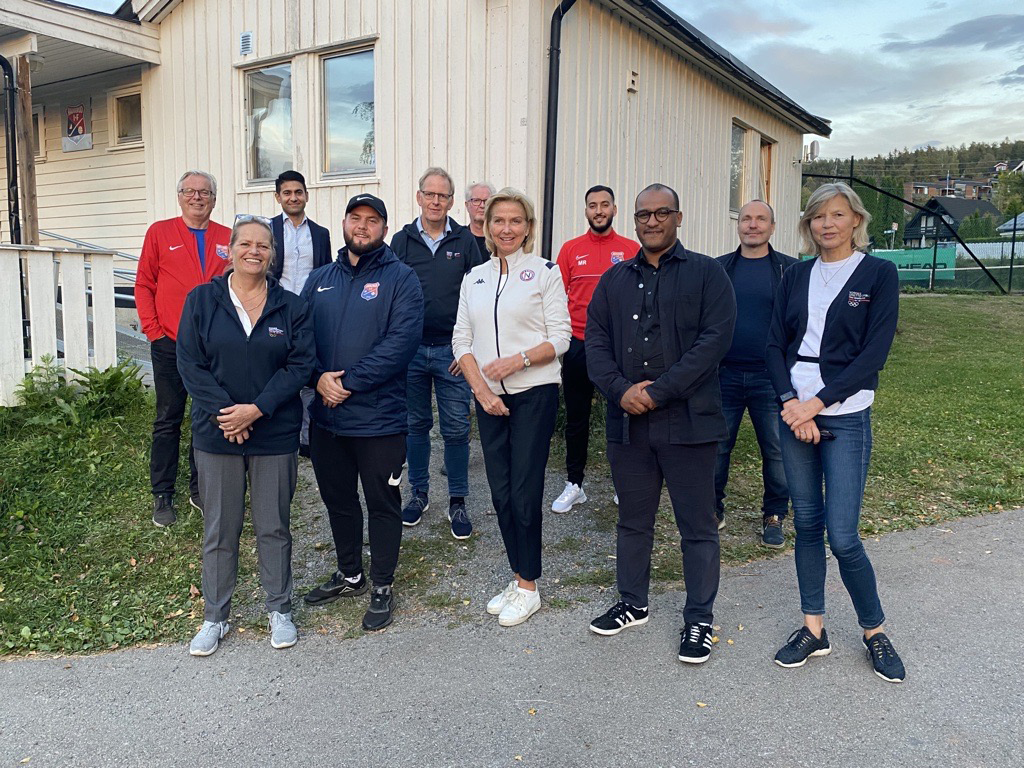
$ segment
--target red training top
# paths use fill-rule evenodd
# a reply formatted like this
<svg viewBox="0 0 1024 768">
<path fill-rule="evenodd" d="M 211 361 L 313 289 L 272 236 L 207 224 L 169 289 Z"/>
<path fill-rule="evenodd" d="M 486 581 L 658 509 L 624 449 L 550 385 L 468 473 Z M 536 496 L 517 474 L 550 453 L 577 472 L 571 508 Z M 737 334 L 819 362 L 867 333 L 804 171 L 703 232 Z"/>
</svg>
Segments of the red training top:
<svg viewBox="0 0 1024 768">
<path fill-rule="evenodd" d="M 557 259 L 568 299 L 568 307 L 571 321 L 573 337 L 583 341 L 585 337 L 585 328 L 587 320 L 587 309 L 599 279 L 614 264 L 633 258 L 640 249 L 640 245 L 634 241 L 618 234 L 612 229 L 602 235 L 595 235 L 589 228 L 586 234 L 568 241 L 560 249 Z"/>
<path fill-rule="evenodd" d="M 156 222 L 149 227 L 145 236 L 136 275 L 135 296 L 137 310 L 143 331 L 151 342 L 165 335 L 172 340 L 176 340 L 181 315 L 186 297 L 193 288 L 223 273 L 230 262 L 228 246 L 231 230 L 210 220 L 205 233 L 205 270 L 201 269 L 195 237 L 181 217 Z"/>
</svg>

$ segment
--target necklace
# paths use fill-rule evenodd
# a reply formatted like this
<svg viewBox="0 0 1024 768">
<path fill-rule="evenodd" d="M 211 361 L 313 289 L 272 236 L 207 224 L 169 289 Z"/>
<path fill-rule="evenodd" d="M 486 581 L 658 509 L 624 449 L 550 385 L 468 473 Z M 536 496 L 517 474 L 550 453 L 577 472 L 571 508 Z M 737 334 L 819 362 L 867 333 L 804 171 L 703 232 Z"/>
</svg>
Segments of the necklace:
<svg viewBox="0 0 1024 768">
<path fill-rule="evenodd" d="M 849 264 L 853 259 L 852 253 L 851 256 L 847 258 L 841 266 L 831 271 L 831 275 L 827 278 L 825 276 L 825 271 L 823 267 L 825 262 L 819 260 L 818 269 L 818 273 L 823 285 L 827 287 Z"/>
<path fill-rule="evenodd" d="M 235 289 L 235 294 L 238 298 L 241 305 L 246 312 L 251 312 L 255 310 L 263 304 L 265 300 L 267 291 L 267 284 L 265 281 L 253 300 L 253 296 L 245 296 L 233 286 Z M 248 305 L 247 300 L 250 302 Z"/>
</svg>

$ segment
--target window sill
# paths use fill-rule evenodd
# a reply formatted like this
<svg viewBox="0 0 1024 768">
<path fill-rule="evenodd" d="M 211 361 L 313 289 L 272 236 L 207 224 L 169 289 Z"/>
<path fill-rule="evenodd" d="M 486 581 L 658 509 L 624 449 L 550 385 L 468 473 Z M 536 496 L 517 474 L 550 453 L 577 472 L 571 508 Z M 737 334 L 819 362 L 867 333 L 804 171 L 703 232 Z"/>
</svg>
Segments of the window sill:
<svg viewBox="0 0 1024 768">
<path fill-rule="evenodd" d="M 144 142 L 133 142 L 123 144 L 111 145 L 106 148 L 106 152 L 123 152 L 135 150 L 144 150 L 145 146 Z"/>
</svg>

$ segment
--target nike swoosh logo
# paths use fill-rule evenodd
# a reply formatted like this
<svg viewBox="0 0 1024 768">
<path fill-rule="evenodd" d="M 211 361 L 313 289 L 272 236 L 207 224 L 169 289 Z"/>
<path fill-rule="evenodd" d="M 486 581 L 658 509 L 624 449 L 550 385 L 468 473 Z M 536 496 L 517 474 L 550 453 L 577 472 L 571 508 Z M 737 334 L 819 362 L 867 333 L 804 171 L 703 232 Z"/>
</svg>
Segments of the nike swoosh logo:
<svg viewBox="0 0 1024 768">
<path fill-rule="evenodd" d="M 330 290 L 335 286 L 330 286 L 328 287 L 317 287 L 317 292 L 323 292 L 329 290 Z"/>
<path fill-rule="evenodd" d="M 389 476 L 388 483 L 391 486 L 398 486 L 401 482 L 402 474 L 401 471 L 399 475 L 396 479 L 393 475 Z"/>
<path fill-rule="evenodd" d="M 183 245 L 171 246 L 170 245 L 169 250 L 173 251 L 181 248 L 185 246 L 182 244 Z"/>
</svg>

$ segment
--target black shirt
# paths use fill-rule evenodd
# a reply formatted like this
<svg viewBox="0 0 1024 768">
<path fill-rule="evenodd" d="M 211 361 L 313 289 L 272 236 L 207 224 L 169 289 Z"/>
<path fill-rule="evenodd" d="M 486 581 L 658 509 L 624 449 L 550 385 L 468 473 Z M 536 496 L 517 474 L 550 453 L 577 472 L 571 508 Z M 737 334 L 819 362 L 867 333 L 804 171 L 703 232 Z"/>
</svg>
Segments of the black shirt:
<svg viewBox="0 0 1024 768">
<path fill-rule="evenodd" d="M 484 262 L 488 259 L 489 253 L 486 246 L 486 240 L 484 236 L 474 236 L 475 240 L 476 239 L 480 254 Z"/>
<path fill-rule="evenodd" d="M 659 313 L 658 294 L 660 268 L 655 268 L 647 260 L 642 250 L 638 257 L 639 275 L 636 288 L 641 291 L 642 303 L 638 321 L 637 331 L 632 350 L 632 381 L 655 380 L 666 370 Z M 662 258 L 670 257 L 670 254 L 663 254 Z"/>
</svg>

